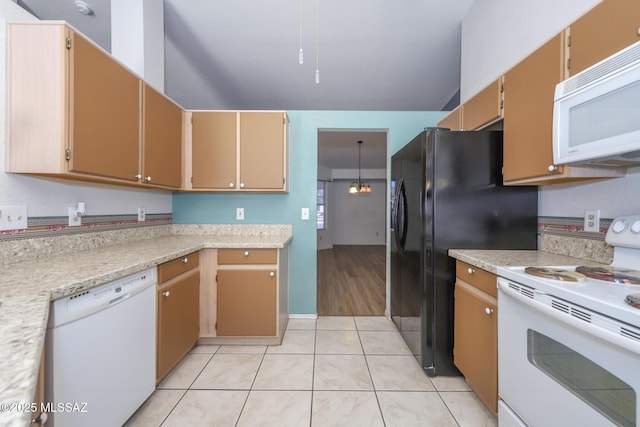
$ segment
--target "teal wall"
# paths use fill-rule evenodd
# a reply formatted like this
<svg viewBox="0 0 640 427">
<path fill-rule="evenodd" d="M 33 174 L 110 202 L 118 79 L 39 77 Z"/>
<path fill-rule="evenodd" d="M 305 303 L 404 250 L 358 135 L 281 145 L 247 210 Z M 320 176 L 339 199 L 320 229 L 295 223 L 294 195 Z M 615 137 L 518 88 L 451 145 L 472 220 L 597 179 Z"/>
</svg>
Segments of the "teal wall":
<svg viewBox="0 0 640 427">
<path fill-rule="evenodd" d="M 198 223 L 293 224 L 293 238 L 290 248 L 290 314 L 316 314 L 316 259 L 317 235 L 315 225 L 316 184 L 317 172 L 317 134 L 319 129 L 388 129 L 389 151 L 392 155 L 426 127 L 435 125 L 446 113 L 442 112 L 374 112 L 336 111 L 289 111 L 290 127 L 290 192 L 286 194 L 226 194 L 204 193 L 175 193 L 173 197 L 173 223 Z M 299 218 L 301 207 L 310 207 L 312 221 L 303 221 Z M 245 221 L 235 221 L 235 207 L 243 207 L 245 211 Z"/>
</svg>

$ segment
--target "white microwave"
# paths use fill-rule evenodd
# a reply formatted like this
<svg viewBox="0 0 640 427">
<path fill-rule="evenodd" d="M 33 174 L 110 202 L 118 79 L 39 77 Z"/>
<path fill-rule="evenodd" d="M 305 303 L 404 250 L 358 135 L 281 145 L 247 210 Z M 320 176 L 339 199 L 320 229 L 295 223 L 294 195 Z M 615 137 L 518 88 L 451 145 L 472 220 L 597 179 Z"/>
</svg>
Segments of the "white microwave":
<svg viewBox="0 0 640 427">
<path fill-rule="evenodd" d="M 621 167 L 640 166 L 640 42 L 637 42 L 581 72 L 558 84 L 555 91 L 553 119 L 553 156 L 555 164 L 579 164 L 609 167 Z"/>
</svg>

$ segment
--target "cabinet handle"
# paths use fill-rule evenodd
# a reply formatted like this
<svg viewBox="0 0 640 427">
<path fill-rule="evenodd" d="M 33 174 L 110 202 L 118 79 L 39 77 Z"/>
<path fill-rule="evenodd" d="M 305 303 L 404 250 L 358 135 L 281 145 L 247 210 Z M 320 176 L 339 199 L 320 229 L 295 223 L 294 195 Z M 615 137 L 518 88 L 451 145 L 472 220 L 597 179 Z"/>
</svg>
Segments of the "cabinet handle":
<svg viewBox="0 0 640 427">
<path fill-rule="evenodd" d="M 234 187 L 234 183 L 232 182 L 229 183 L 229 188 L 233 188 Z"/>
<path fill-rule="evenodd" d="M 271 277 L 275 277 L 275 272 L 270 272 L 269 276 Z"/>
<path fill-rule="evenodd" d="M 141 174 L 138 174 L 134 175 L 134 177 L 137 181 L 138 180 L 142 179 L 142 175 Z"/>
<path fill-rule="evenodd" d="M 46 423 L 48 419 L 48 415 L 46 412 L 42 412 L 38 417 L 31 420 L 31 424 L 44 426 Z"/>
<path fill-rule="evenodd" d="M 553 165 L 549 165 L 548 167 L 548 171 L 551 172 L 553 172 L 557 170 L 557 166 Z"/>
<path fill-rule="evenodd" d="M 170 292 L 169 291 L 165 291 L 161 294 L 165 297 L 169 297 L 170 296 Z"/>
<path fill-rule="evenodd" d="M 489 307 L 486 307 L 485 310 L 484 310 L 487 315 L 489 315 L 493 314 L 494 311 L 495 310 Z"/>
<path fill-rule="evenodd" d="M 146 176 L 144 180 L 147 182 L 151 182 L 152 179 L 151 176 Z"/>
<path fill-rule="evenodd" d="M 244 254 L 245 257 L 248 257 L 250 253 L 248 252 L 250 251 L 245 251 Z"/>
<path fill-rule="evenodd" d="M 475 272 L 476 271 L 472 268 L 468 268 L 467 270 L 468 274 L 474 274 Z"/>
<path fill-rule="evenodd" d="M 182 259 L 182 263 L 185 264 L 187 264 L 189 260 L 188 261 L 188 257 L 186 257 Z"/>
<path fill-rule="evenodd" d="M 245 188 L 245 184 L 244 183 L 240 183 L 240 188 Z"/>
</svg>

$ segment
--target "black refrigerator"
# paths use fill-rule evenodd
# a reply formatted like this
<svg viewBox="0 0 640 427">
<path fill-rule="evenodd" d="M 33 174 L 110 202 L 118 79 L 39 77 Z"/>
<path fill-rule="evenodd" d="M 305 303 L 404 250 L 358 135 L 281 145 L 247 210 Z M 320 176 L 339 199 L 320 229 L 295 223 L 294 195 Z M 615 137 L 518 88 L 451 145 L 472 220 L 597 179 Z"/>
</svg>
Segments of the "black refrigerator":
<svg viewBox="0 0 640 427">
<path fill-rule="evenodd" d="M 538 199 L 537 186 L 502 186 L 502 131 L 451 131 L 440 128 L 427 128 L 392 156 L 391 177 L 391 317 L 416 358 L 429 376 L 461 375 L 453 363 L 453 339 L 455 260 L 448 256 L 448 249 L 537 249 L 537 215 Z"/>
</svg>

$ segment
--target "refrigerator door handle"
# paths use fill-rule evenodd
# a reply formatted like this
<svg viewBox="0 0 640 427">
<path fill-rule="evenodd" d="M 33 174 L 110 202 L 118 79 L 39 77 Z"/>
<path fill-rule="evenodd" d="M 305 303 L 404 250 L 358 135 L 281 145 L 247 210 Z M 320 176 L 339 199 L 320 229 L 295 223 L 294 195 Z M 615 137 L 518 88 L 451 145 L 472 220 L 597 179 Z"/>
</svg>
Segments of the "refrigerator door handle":
<svg viewBox="0 0 640 427">
<path fill-rule="evenodd" d="M 396 236 L 399 236 L 399 246 L 403 251 L 405 248 L 407 233 L 408 220 L 407 213 L 407 201 L 406 190 L 403 178 L 400 183 L 399 190 L 400 196 L 403 198 L 398 197 L 399 208 L 402 208 L 397 210 L 401 213 L 401 218 L 402 222 L 401 229 L 396 234 Z"/>
<path fill-rule="evenodd" d="M 391 221 L 392 231 L 394 231 L 394 236 L 396 244 L 401 251 L 402 249 L 400 233 L 401 231 L 399 228 L 399 215 L 401 190 L 403 183 L 403 178 L 401 178 L 397 185 L 394 194 L 393 203 L 392 216 Z"/>
</svg>

